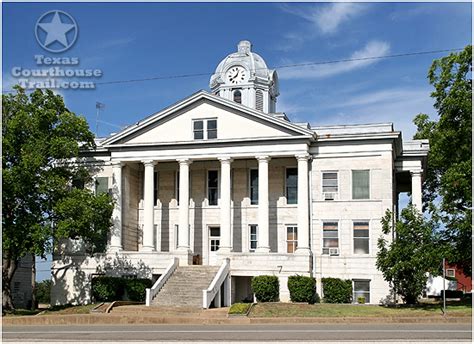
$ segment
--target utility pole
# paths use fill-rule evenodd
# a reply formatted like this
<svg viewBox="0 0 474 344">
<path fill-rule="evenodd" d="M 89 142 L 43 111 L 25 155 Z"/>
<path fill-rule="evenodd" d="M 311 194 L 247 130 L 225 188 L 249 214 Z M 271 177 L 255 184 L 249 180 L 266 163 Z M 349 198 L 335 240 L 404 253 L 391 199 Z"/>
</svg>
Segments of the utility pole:
<svg viewBox="0 0 474 344">
<path fill-rule="evenodd" d="M 445 259 L 444 257 L 442 261 L 443 275 L 443 315 L 446 316 L 446 297 L 445 276 L 446 278 L 445 271 Z"/>
<path fill-rule="evenodd" d="M 96 137 L 100 137 L 98 135 L 99 116 L 100 110 L 101 110 L 105 108 L 105 104 L 98 102 L 96 102 L 96 128 L 95 133 Z"/>
</svg>

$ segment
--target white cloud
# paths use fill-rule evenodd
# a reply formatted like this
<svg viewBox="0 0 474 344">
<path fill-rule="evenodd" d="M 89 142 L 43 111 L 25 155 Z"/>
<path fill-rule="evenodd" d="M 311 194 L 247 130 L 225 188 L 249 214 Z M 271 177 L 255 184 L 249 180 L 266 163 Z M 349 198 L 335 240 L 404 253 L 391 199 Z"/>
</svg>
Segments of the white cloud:
<svg viewBox="0 0 474 344">
<path fill-rule="evenodd" d="M 371 60 L 359 60 L 317 65 L 306 65 L 295 67 L 283 68 L 278 71 L 279 77 L 282 79 L 300 79 L 323 78 L 352 71 L 366 67 L 377 62 L 379 60 L 373 59 Z M 374 40 L 367 43 L 365 47 L 352 53 L 348 59 L 361 59 L 369 57 L 374 57 L 386 55 L 390 52 L 390 46 L 388 42 Z M 312 63 L 310 62 L 302 62 L 298 63 L 286 63 L 289 64 L 301 64 Z"/>
<path fill-rule="evenodd" d="M 334 3 L 325 5 L 321 4 L 316 4 L 310 7 L 308 6 L 304 6 L 286 5 L 280 6 L 281 9 L 287 12 L 298 16 L 308 21 L 316 27 L 317 27 L 320 32 L 324 34 L 331 34 L 337 32 L 339 28 L 342 24 L 359 15 L 365 10 L 367 4 L 355 3 Z"/>
</svg>

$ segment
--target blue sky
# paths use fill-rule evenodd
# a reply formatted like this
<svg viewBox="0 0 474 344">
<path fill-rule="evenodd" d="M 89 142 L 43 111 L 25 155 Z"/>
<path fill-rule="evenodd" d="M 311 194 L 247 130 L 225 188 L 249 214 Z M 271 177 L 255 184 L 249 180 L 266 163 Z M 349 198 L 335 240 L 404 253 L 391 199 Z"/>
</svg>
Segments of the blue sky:
<svg viewBox="0 0 474 344">
<path fill-rule="evenodd" d="M 80 57 L 80 68 L 99 68 L 104 72 L 99 82 L 200 73 L 210 73 L 206 76 L 108 85 L 100 85 L 94 90 L 59 90 L 70 110 L 86 117 L 95 131 L 95 101 L 107 104 L 100 117 L 99 136 L 107 135 L 141 119 L 201 89 L 208 89 L 209 77 L 221 59 L 235 50 L 239 40 L 248 39 L 253 43 L 253 50 L 261 55 L 270 67 L 292 64 L 455 48 L 461 48 L 471 43 L 471 3 L 319 3 L 293 4 L 271 3 L 134 3 L 3 3 L 3 88 L 10 89 L 15 80 L 11 75 L 12 67 L 37 68 L 33 55 Z M 435 115 L 426 74 L 433 60 L 446 53 L 398 58 L 280 69 L 280 94 L 276 110 L 286 112 L 291 120 L 309 122 L 314 125 L 384 122 L 393 122 L 396 130 L 402 130 L 405 138 L 411 138 L 415 131 L 411 119 L 419 112 Z M 41 15 L 50 10 L 62 10 L 73 16 L 79 27 L 78 39 L 72 48 L 63 53 L 51 54 L 39 47 L 34 34 L 35 24 Z"/>
</svg>

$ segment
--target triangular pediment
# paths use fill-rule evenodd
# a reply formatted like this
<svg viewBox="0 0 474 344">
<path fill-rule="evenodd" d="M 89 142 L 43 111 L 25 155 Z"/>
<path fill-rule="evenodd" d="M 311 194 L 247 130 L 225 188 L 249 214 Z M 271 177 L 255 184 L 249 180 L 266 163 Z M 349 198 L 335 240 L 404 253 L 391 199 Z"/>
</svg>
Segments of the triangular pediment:
<svg viewBox="0 0 474 344">
<path fill-rule="evenodd" d="M 208 120 L 217 120 L 217 138 L 213 141 L 219 141 L 245 139 L 259 139 L 298 136 L 315 136 L 312 131 L 275 117 L 246 107 L 226 99 L 207 93 L 209 92 L 201 91 L 127 128 L 104 141 L 103 145 L 125 144 L 130 145 L 136 145 L 195 141 L 193 131 L 194 121 L 203 121 L 205 127 Z"/>
</svg>

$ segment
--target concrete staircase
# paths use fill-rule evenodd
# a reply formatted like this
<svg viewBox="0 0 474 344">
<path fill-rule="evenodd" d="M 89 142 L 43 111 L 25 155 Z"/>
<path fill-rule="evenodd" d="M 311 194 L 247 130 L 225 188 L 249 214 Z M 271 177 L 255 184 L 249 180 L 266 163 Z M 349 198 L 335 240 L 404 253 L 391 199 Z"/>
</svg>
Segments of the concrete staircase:
<svg viewBox="0 0 474 344">
<path fill-rule="evenodd" d="M 208 288 L 219 269 L 219 266 L 209 266 L 195 265 L 193 266 L 179 266 L 156 296 L 152 301 L 152 306 L 171 307 L 183 307 L 202 308 L 203 300 L 203 294 L 202 290 Z"/>
</svg>

